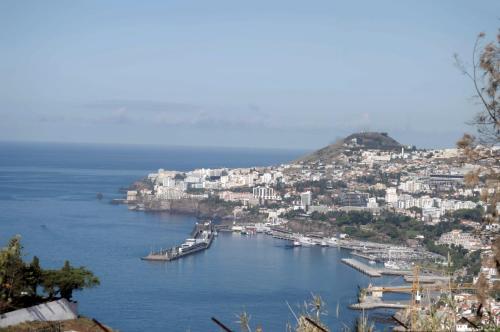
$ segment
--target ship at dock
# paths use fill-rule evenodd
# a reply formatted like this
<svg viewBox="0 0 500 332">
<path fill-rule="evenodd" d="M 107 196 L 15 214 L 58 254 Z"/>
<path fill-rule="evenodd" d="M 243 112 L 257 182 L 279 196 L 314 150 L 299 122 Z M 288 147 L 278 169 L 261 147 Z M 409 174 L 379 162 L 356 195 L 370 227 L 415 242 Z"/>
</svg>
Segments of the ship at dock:
<svg viewBox="0 0 500 332">
<path fill-rule="evenodd" d="M 155 261 L 171 261 L 208 249 L 213 241 L 216 232 L 211 221 L 202 223 L 197 223 L 191 233 L 192 237 L 187 239 L 181 245 L 172 247 L 167 249 L 161 249 L 158 251 L 151 251 L 149 255 L 141 258 L 142 260 Z"/>
</svg>

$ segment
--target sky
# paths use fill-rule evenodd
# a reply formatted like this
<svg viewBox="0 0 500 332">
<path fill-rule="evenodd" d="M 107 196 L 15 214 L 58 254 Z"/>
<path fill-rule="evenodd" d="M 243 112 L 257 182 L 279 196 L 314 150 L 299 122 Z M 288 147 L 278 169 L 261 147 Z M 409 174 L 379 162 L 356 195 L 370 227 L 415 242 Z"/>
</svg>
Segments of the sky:
<svg viewBox="0 0 500 332">
<path fill-rule="evenodd" d="M 480 108 L 473 96 L 472 86 L 454 65 L 453 54 L 458 53 L 469 64 L 475 37 L 482 31 L 492 40 L 500 26 L 500 0 L 341 1 L 296 1 L 290 0 L 218 1 L 165 0 L 159 1 L 44 1 L 2 0 L 0 7 L 0 141 L 111 143 L 304 149 L 319 148 L 353 132 L 364 131 L 384 131 L 402 143 L 429 148 L 452 147 L 462 134 L 474 130 L 467 123 Z"/>
</svg>

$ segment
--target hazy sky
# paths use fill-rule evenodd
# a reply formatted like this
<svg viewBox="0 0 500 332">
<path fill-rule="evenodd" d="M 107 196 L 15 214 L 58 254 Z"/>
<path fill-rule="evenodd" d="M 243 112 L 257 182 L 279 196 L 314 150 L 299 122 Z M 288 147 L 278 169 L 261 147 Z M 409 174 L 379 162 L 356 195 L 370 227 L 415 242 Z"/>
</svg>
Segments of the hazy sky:
<svg viewBox="0 0 500 332">
<path fill-rule="evenodd" d="M 3 1 L 0 5 L 0 141 L 42 141 L 161 144 L 170 145 L 317 148 L 354 131 L 367 130 L 386 131 L 400 142 L 425 147 L 451 146 L 468 127 L 466 123 L 478 108 L 472 98 L 472 87 L 454 66 L 453 54 L 458 53 L 468 61 L 476 35 L 483 30 L 492 40 L 500 24 L 500 1 L 436 1 L 333 1 L 215 1 L 166 0 L 160 1 Z"/>
</svg>

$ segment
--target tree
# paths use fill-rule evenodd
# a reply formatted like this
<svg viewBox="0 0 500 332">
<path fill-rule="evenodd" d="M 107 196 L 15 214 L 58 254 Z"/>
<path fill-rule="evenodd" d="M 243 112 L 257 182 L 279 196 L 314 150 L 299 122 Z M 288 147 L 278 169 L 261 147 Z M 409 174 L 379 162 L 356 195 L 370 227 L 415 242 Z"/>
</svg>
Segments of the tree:
<svg viewBox="0 0 500 332">
<path fill-rule="evenodd" d="M 31 263 L 25 268 L 25 276 L 27 284 L 30 287 L 32 296 L 36 296 L 37 292 L 37 289 L 42 280 L 42 270 L 40 266 L 39 259 L 37 256 L 34 256 Z"/>
<path fill-rule="evenodd" d="M 60 270 L 45 270 L 41 268 L 38 257 L 35 255 L 30 263 L 24 262 L 22 258 L 22 246 L 18 235 L 9 241 L 8 245 L 0 250 L 0 314 L 15 309 L 26 307 L 40 303 L 44 299 L 36 292 L 41 285 L 50 300 L 59 295 L 69 300 L 72 298 L 73 291 L 93 287 L 99 285 L 99 279 L 90 271 L 83 267 L 76 268 L 71 266 L 68 260 Z"/>
<path fill-rule="evenodd" d="M 81 290 L 84 288 L 91 288 L 96 286 L 100 284 L 99 279 L 90 271 L 82 267 L 77 268 L 71 267 L 69 261 L 65 261 L 63 268 L 59 271 L 59 287 L 61 296 L 69 300 L 72 298 L 72 294 L 74 290 Z"/>
<path fill-rule="evenodd" d="M 486 223 L 499 223 L 499 218 L 496 207 L 500 199 L 500 174 L 491 166 L 497 164 L 500 157 L 498 150 L 492 148 L 500 144 L 500 96 L 498 90 L 500 83 L 500 28 L 496 40 L 484 45 L 485 33 L 480 33 L 475 42 L 472 54 L 472 63 L 470 69 L 455 55 L 456 63 L 463 74 L 471 80 L 476 94 L 475 96 L 480 102 L 480 109 L 476 114 L 472 123 L 477 131 L 477 137 L 467 133 L 457 142 L 457 146 L 462 150 L 464 161 L 475 164 L 478 168 L 465 176 L 466 183 L 472 186 L 477 185 L 483 177 L 485 183 L 485 187 L 481 195 L 481 200 L 486 203 L 487 210 L 482 219 Z M 498 234 L 492 244 L 494 256 L 492 257 L 495 262 L 496 268 L 500 273 L 500 242 Z M 487 304 L 483 295 L 491 291 L 487 283 L 477 282 L 477 289 L 482 305 Z M 498 288 L 498 282 L 494 288 Z"/>
<path fill-rule="evenodd" d="M 469 69 L 459 57 L 455 55 L 456 64 L 463 74 L 472 81 L 476 95 L 474 96 L 479 100 L 482 107 L 475 115 L 473 123 L 476 127 L 479 135 L 478 139 L 481 144 L 498 144 L 500 141 L 500 97 L 498 93 L 498 88 L 500 84 L 500 28 L 495 42 L 490 42 L 483 46 L 483 42 L 486 35 L 482 32 L 479 34 L 473 47 L 471 68 Z"/>
<path fill-rule="evenodd" d="M 24 263 L 21 255 L 22 251 L 22 247 L 19 236 L 14 236 L 9 242 L 7 246 L 0 251 L 0 300 L 10 306 L 26 291 L 27 285 L 23 274 L 25 269 Z"/>
<path fill-rule="evenodd" d="M 463 74 L 471 80 L 476 94 L 476 98 L 480 100 L 481 107 L 476 114 L 472 123 L 477 130 L 477 137 L 467 133 L 457 142 L 457 146 L 462 150 L 464 161 L 476 164 L 489 160 L 497 163 L 500 156 L 497 150 L 491 148 L 500 143 L 500 95 L 498 91 L 500 83 L 500 28 L 495 42 L 490 42 L 484 45 L 485 33 L 480 33 L 475 42 L 472 54 L 472 62 L 470 70 L 455 54 L 456 64 Z M 500 199 L 500 174 L 492 167 L 479 166 L 465 177 L 466 183 L 472 186 L 478 184 L 482 175 L 487 185 L 480 198 L 488 205 L 487 214 L 484 215 L 483 220 L 489 223 L 498 221 L 496 206 Z"/>
<path fill-rule="evenodd" d="M 75 268 L 70 265 L 69 261 L 65 261 L 64 266 L 59 270 L 51 270 L 45 271 L 42 284 L 46 292 L 50 298 L 54 298 L 58 294 L 62 297 L 71 300 L 74 290 L 81 290 L 85 288 L 91 288 L 100 284 L 99 279 L 90 271 L 82 267 Z"/>
</svg>

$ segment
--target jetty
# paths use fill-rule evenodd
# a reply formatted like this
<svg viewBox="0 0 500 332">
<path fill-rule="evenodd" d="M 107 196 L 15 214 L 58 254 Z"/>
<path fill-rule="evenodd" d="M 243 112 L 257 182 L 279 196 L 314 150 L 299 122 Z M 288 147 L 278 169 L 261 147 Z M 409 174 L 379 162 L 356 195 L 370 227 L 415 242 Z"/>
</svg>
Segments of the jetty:
<svg viewBox="0 0 500 332">
<path fill-rule="evenodd" d="M 371 277 L 381 277 L 382 275 L 378 269 L 374 268 L 371 267 L 357 260 L 349 258 L 344 258 L 340 260 L 347 265 L 348 265 L 361 272 Z"/>
<path fill-rule="evenodd" d="M 382 275 L 394 275 L 407 276 L 412 275 L 412 271 L 407 270 L 403 270 L 383 268 L 373 267 L 366 264 L 362 262 L 352 258 L 344 258 L 340 260 L 346 264 L 367 275 L 371 277 L 382 277 Z"/>
<path fill-rule="evenodd" d="M 391 309 L 404 309 L 409 307 L 409 301 L 378 301 L 374 300 L 372 301 L 368 301 L 349 305 L 350 310 L 351 309 L 358 310 L 369 310 L 382 308 Z"/>
<path fill-rule="evenodd" d="M 161 249 L 158 251 L 153 251 L 148 255 L 141 258 L 142 260 L 153 261 L 171 261 L 199 252 L 208 249 L 213 241 L 215 232 L 211 222 L 206 222 L 202 224 L 196 224 L 191 234 L 192 237 L 187 239 L 182 245 L 166 249 Z"/>
<path fill-rule="evenodd" d="M 433 284 L 437 282 L 445 283 L 445 284 L 450 282 L 451 280 L 449 276 L 429 275 L 419 275 L 419 283 L 424 283 Z M 415 279 L 413 275 L 404 275 L 404 280 L 409 283 L 414 282 Z"/>
<path fill-rule="evenodd" d="M 271 227 L 270 230 L 270 232 L 273 238 L 285 240 L 290 241 L 295 241 L 296 239 L 296 235 L 293 233 L 289 231 L 279 228 L 275 227 Z"/>
</svg>

